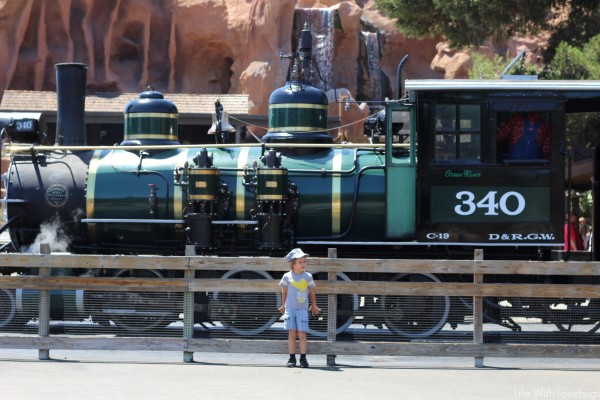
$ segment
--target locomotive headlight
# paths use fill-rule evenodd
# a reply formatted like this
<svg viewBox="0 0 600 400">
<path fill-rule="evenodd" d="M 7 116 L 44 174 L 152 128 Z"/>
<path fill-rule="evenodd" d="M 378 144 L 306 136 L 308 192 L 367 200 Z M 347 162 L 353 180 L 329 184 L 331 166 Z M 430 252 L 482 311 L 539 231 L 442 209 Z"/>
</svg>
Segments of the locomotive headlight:
<svg viewBox="0 0 600 400">
<path fill-rule="evenodd" d="M 19 119 L 14 121 L 15 131 L 18 132 L 37 132 L 38 125 L 38 121 L 34 119 L 28 118 L 24 119 Z"/>
<path fill-rule="evenodd" d="M 14 119 L 8 126 L 7 130 L 9 134 L 10 140 L 13 143 L 30 143 L 39 142 L 39 123 L 37 119 L 31 118 L 22 118 L 18 119 Z"/>
</svg>

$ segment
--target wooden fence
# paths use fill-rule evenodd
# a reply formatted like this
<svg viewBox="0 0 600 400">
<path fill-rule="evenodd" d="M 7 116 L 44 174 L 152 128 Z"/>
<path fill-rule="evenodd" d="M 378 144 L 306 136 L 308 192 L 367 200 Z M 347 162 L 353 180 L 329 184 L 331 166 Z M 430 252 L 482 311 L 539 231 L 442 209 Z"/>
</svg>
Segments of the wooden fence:
<svg viewBox="0 0 600 400">
<path fill-rule="evenodd" d="M 484 283 L 483 277 L 487 274 L 502 275 L 600 276 L 600 262 L 557 262 L 495 261 L 483 260 L 483 250 L 476 250 L 473 260 L 337 259 L 333 248 L 328 258 L 309 258 L 308 270 L 328 273 L 328 281 L 319 281 L 318 293 L 328 295 L 328 340 L 310 341 L 310 353 L 327 355 L 328 364 L 333 365 L 335 355 L 357 355 L 463 357 L 474 357 L 476 366 L 483 366 L 483 357 L 523 357 L 600 358 L 600 345 L 580 344 L 506 344 L 483 342 L 483 297 L 492 296 L 560 298 L 600 298 L 600 284 L 566 284 Z M 153 350 L 182 351 L 186 362 L 193 361 L 193 352 L 287 353 L 287 341 L 279 340 L 193 338 L 193 300 L 195 292 L 279 292 L 280 288 L 271 279 L 217 279 L 195 278 L 197 271 L 287 271 L 290 267 L 280 259 L 264 257 L 150 256 L 36 254 L 0 254 L 0 266 L 8 268 L 39 268 L 38 276 L 0 276 L 0 289 L 34 289 L 39 291 L 39 336 L 0 336 L 0 348 L 40 349 L 40 360 L 49 358 L 49 349 L 94 350 Z M 373 295 L 444 296 L 467 296 L 473 298 L 473 341 L 469 343 L 416 343 L 336 341 L 336 295 L 356 293 Z M 184 293 L 183 309 L 184 325 L 182 338 L 129 337 L 110 338 L 49 336 L 49 290 L 68 290 L 170 292 Z M 365 273 L 464 274 L 473 276 L 473 282 L 404 282 L 382 281 L 343 281 L 336 278 L 338 272 L 351 273 Z M 54 268 L 117 269 L 183 271 L 180 278 L 149 278 L 52 276 L 49 271 Z"/>
</svg>

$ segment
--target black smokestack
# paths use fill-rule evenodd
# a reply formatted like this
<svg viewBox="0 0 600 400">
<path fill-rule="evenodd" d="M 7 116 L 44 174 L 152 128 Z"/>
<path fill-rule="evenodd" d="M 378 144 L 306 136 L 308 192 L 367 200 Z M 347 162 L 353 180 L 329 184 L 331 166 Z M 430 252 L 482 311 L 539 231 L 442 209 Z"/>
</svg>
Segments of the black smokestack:
<svg viewBox="0 0 600 400">
<path fill-rule="evenodd" d="M 60 145 L 69 146 L 86 144 L 85 120 L 84 116 L 85 104 L 86 81 L 87 65 L 76 63 L 61 63 L 55 65 L 56 71 L 57 93 L 57 99 L 58 105 L 57 110 L 56 145 Z"/>
</svg>

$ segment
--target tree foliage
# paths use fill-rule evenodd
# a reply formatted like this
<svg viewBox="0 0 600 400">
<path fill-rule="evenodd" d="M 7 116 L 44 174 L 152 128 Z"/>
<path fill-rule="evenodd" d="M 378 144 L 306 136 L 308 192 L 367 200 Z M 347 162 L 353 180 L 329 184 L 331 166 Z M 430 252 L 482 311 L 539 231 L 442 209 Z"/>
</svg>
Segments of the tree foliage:
<svg viewBox="0 0 600 400">
<path fill-rule="evenodd" d="M 555 10 L 564 6 L 569 0 L 375 0 L 376 6 L 390 17 L 397 19 L 397 25 L 404 34 L 411 37 L 430 37 L 441 34 L 453 47 L 458 48 L 479 45 L 489 38 L 495 41 L 500 41 L 518 34 L 536 33 L 549 27 L 549 22 Z M 589 2 L 582 2 L 586 4 L 597 2 L 593 0 Z"/>
<path fill-rule="evenodd" d="M 472 63 L 472 67 L 468 74 L 469 79 L 498 79 L 503 71 L 506 67 L 506 58 L 496 54 L 491 58 L 479 53 L 474 53 L 471 55 Z"/>
<path fill-rule="evenodd" d="M 497 54 L 490 58 L 480 53 L 475 53 L 471 54 L 472 62 L 472 67 L 468 74 L 469 79 L 500 79 L 502 74 L 512 60 L 512 56 L 508 52 L 504 57 Z M 540 67 L 526 62 L 521 58 L 510 70 L 507 74 L 514 75 L 535 75 L 540 76 L 543 72 Z"/>
<path fill-rule="evenodd" d="M 600 34 L 593 37 L 580 48 L 576 47 L 565 42 L 558 43 L 553 59 L 550 61 L 548 71 L 548 78 L 553 79 L 573 79 L 596 80 L 600 80 Z M 567 149 L 577 145 L 583 146 L 588 148 L 600 146 L 600 119 L 597 113 L 584 113 L 578 114 L 570 115 L 567 121 L 566 127 Z"/>
<path fill-rule="evenodd" d="M 574 47 L 580 48 L 593 37 L 600 34 L 600 0 L 593 0 L 579 1 L 575 0 L 570 2 L 569 7 L 569 16 L 554 27 L 546 49 L 544 55 L 547 60 L 551 60 L 554 56 L 556 50 L 561 42 L 565 42 Z"/>
</svg>

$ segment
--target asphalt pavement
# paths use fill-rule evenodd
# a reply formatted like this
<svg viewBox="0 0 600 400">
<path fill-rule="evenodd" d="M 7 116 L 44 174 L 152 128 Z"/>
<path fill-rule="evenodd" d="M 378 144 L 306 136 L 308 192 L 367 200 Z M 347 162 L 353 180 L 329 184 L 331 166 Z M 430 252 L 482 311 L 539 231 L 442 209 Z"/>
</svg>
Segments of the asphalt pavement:
<svg viewBox="0 0 600 400">
<path fill-rule="evenodd" d="M 338 356 L 335 367 L 327 367 L 325 355 L 309 355 L 310 369 L 285 368 L 286 355 L 194 353 L 194 363 L 184 363 L 182 352 L 105 351 L 74 351 L 50 350 L 50 360 L 40 362 L 37 350 L 14 350 L 0 349 L 0 399 L 20 400 L 39 399 L 79 400 L 112 399 L 295 399 L 458 399 L 464 400 L 501 399 L 600 399 L 600 359 L 571 359 L 485 358 L 483 368 L 475 368 L 473 358 L 350 356 Z"/>
</svg>

